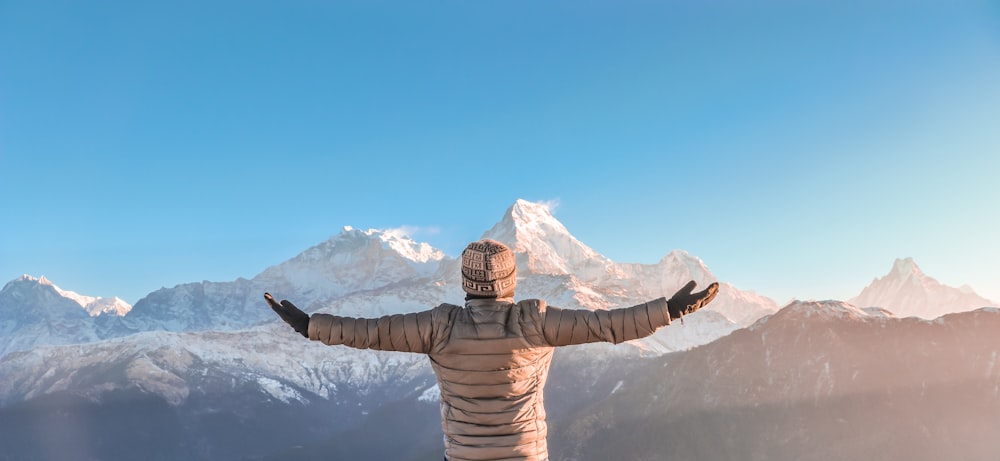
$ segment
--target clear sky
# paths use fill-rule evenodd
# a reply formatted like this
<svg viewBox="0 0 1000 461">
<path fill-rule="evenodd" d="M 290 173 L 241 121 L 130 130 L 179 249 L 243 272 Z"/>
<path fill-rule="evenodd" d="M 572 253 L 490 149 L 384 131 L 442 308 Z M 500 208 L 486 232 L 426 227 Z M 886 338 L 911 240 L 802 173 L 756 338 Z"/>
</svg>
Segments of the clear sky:
<svg viewBox="0 0 1000 461">
<path fill-rule="evenodd" d="M 674 248 L 699 256 L 720 279 L 776 299 L 848 299 L 890 269 L 895 258 L 912 257 L 926 273 L 951 286 L 968 284 L 985 297 L 1000 301 L 1000 7 L 997 1 L 483 1 L 172 1 L 168 2 L 1 0 L 0 19 L 0 284 L 22 275 L 45 276 L 61 287 L 91 296 L 118 296 L 132 303 L 153 290 L 182 283 L 249 278 L 340 232 L 340 228 L 402 228 L 453 256 L 493 225 L 517 198 L 556 203 L 554 214 L 581 241 L 616 261 L 654 263 Z"/>
</svg>

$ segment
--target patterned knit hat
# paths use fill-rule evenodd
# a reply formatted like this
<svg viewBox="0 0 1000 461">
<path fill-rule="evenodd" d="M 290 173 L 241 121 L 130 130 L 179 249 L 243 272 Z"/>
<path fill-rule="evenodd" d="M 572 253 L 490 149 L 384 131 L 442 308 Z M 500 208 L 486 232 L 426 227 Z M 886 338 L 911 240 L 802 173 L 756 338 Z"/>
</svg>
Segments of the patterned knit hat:
<svg viewBox="0 0 1000 461">
<path fill-rule="evenodd" d="M 485 297 L 513 297 L 517 279 L 515 259 L 515 255 L 508 247 L 501 243 L 490 239 L 484 239 L 469 244 L 462 254 L 462 282 L 463 290 L 471 295 Z"/>
</svg>

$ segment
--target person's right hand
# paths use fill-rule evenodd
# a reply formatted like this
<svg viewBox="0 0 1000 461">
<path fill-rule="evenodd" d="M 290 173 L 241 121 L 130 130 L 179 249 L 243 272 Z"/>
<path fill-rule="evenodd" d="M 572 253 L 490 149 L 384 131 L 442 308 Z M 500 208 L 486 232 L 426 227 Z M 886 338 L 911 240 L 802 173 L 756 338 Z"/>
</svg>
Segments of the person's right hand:
<svg viewBox="0 0 1000 461">
<path fill-rule="evenodd" d="M 282 300 L 279 304 L 269 293 L 265 293 L 264 296 L 270 307 L 287 323 L 297 332 L 308 338 L 309 315 L 300 310 L 288 300 Z"/>
<path fill-rule="evenodd" d="M 697 283 L 692 280 L 672 296 L 667 302 L 671 319 L 677 319 L 694 312 L 711 302 L 717 294 L 719 285 L 717 282 L 712 283 L 704 290 L 697 293 L 691 293 Z"/>
</svg>

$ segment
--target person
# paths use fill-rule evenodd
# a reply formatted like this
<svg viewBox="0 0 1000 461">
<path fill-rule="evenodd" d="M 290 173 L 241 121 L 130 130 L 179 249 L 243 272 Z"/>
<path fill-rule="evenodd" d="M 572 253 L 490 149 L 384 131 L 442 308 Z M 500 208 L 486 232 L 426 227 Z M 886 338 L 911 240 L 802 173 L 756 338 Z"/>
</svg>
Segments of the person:
<svg viewBox="0 0 1000 461">
<path fill-rule="evenodd" d="M 718 283 L 713 283 L 701 292 L 691 293 L 696 285 L 692 279 L 669 299 L 660 298 L 631 307 L 608 310 L 560 309 L 537 299 L 513 301 L 517 273 L 514 254 L 505 244 L 489 239 L 469 243 L 461 255 L 461 278 L 466 297 L 464 307 L 446 303 L 422 312 L 389 315 L 378 318 L 353 318 L 320 313 L 308 315 L 286 300 L 278 302 L 267 292 L 265 297 L 270 307 L 300 335 L 330 345 L 343 345 L 356 348 L 426 354 L 435 373 L 440 393 L 440 406 L 446 461 L 473 461 L 496 460 L 542 461 L 548 460 L 546 415 L 543 400 L 543 391 L 555 347 L 597 342 L 619 343 L 644 337 L 711 302 L 718 290 Z"/>
</svg>

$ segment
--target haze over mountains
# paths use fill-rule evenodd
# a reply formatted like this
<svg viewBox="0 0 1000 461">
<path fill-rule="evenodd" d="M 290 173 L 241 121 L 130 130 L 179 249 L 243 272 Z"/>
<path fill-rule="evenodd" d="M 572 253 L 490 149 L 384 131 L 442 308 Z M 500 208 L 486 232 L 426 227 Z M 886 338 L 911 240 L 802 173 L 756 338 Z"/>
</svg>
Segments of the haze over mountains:
<svg viewBox="0 0 1000 461">
<path fill-rule="evenodd" d="M 45 432 L 11 432 L 0 437 L 3 447 L 17 437 L 23 449 L 8 459 L 58 459 L 59 447 L 101 459 L 130 459 L 129 442 L 140 434 L 159 433 L 161 459 L 238 459 L 273 455 L 283 459 L 371 458 L 371 446 L 386 451 L 381 459 L 441 459 L 433 378 L 424 356 L 327 347 L 304 340 L 280 322 L 262 301 L 264 290 L 291 300 L 306 311 L 368 317 L 421 310 L 462 299 L 456 258 L 397 233 L 345 227 L 341 233 L 251 278 L 225 282 L 198 282 L 157 290 L 130 307 L 116 299 L 93 298 L 62 290 L 47 280 L 24 276 L 0 289 L 0 424 L 28 420 L 44 425 L 56 418 L 84 435 L 68 442 Z M 808 447 L 830 456 L 810 459 L 847 459 L 879 443 L 854 432 L 862 428 L 887 436 L 899 436 L 930 454 L 953 446 L 980 460 L 1000 453 L 1000 447 L 972 443 L 969 434 L 1000 439 L 1000 427 L 983 412 L 996 408 L 998 381 L 996 326 L 996 304 L 964 289 L 948 287 L 923 274 L 912 260 L 902 259 L 849 302 L 795 302 L 781 310 L 771 299 L 721 282 L 720 294 L 709 307 L 642 340 L 621 346 L 593 345 L 558 350 L 547 393 L 556 459 L 607 459 L 594 455 L 619 443 L 634 447 L 635 459 L 659 459 L 657 454 L 672 453 L 685 459 L 809 459 Z M 692 278 L 703 286 L 717 279 L 699 258 L 677 249 L 654 264 L 617 263 L 579 242 L 543 205 L 518 200 L 484 236 L 506 242 L 516 253 L 519 266 L 518 298 L 540 297 L 560 307 L 594 309 L 622 307 L 670 294 Z M 833 432 L 856 437 L 849 449 L 822 451 L 831 441 L 822 432 L 795 435 L 795 420 L 826 426 L 821 411 L 846 400 L 854 406 L 841 417 L 852 428 Z M 676 415 L 693 413 L 707 428 L 730 424 L 726 451 L 719 452 L 718 440 L 678 421 Z M 951 424 L 965 424 L 958 412 L 974 408 L 975 427 L 959 435 L 926 420 L 934 412 L 949 416 Z M 962 389 L 969 398 L 943 412 L 935 410 L 948 390 Z M 364 429 L 394 424 L 410 430 L 395 441 Z M 882 414 L 918 421 L 875 431 Z M 949 445 L 912 442 L 911 431 L 943 437 Z M 588 446 L 593 431 L 614 435 L 614 444 Z M 109 438 L 92 428 L 123 423 L 121 435 Z M 140 407 L 152 415 L 138 423 L 124 417 Z M 763 448 L 780 440 L 793 441 L 783 452 Z M 659 430 L 687 436 L 659 437 Z M 943 313 L 971 311 L 934 320 Z M 740 457 L 741 449 L 761 456 Z"/>
</svg>

